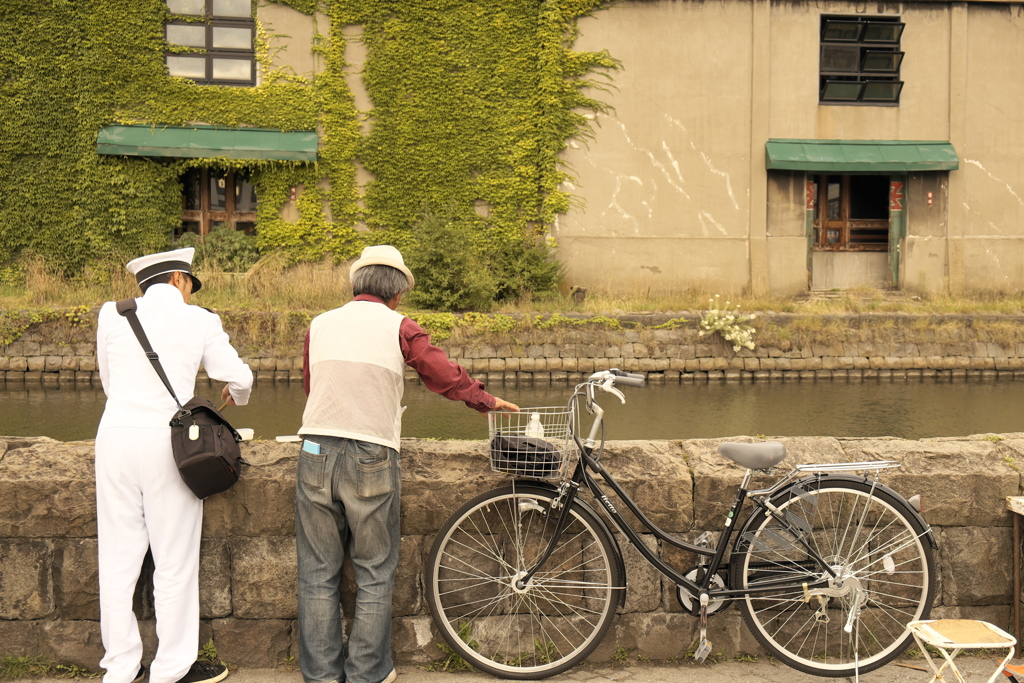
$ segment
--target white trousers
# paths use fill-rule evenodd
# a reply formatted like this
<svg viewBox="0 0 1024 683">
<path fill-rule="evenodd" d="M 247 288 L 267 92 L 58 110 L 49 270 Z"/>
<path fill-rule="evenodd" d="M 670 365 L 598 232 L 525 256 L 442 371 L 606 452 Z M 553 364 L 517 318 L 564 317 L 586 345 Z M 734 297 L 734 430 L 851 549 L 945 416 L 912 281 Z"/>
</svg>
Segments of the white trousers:
<svg viewBox="0 0 1024 683">
<path fill-rule="evenodd" d="M 153 583 L 158 647 L 149 675 L 149 683 L 176 683 L 196 660 L 199 634 L 198 570 L 203 505 L 181 480 L 171 454 L 169 428 L 145 429 L 108 428 L 99 430 L 96 441 L 96 477 L 101 631 L 105 654 L 99 665 L 106 670 L 103 683 L 131 683 L 140 668 L 143 646 L 133 606 L 133 596 L 147 549 L 151 548 L 155 566 Z"/>
</svg>

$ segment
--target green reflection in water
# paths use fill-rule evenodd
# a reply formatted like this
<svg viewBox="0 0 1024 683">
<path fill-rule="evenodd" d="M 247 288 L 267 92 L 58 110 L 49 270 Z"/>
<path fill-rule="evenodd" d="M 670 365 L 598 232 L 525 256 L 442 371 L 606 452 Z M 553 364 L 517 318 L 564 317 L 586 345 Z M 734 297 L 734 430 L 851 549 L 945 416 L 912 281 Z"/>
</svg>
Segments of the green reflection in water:
<svg viewBox="0 0 1024 683">
<path fill-rule="evenodd" d="M 608 439 L 664 439 L 717 438 L 741 435 L 796 436 L 890 436 L 915 438 L 1024 431 L 1024 382 L 867 382 L 861 383 L 836 382 L 676 384 L 654 384 L 642 389 L 625 388 L 626 406 L 609 394 L 600 399 L 607 412 Z M 0 384 L 0 434 L 15 436 L 48 436 L 62 440 L 93 439 L 106 397 L 98 386 L 67 385 L 47 387 L 37 384 Z M 458 403 L 451 402 L 414 383 L 406 383 L 404 402 L 408 407 L 403 420 L 404 437 L 448 439 L 486 439 L 486 418 Z M 236 427 L 253 427 L 258 439 L 293 434 L 299 429 L 305 399 L 300 383 L 258 383 L 248 406 L 227 408 L 225 414 Z M 521 406 L 563 405 L 571 388 L 567 384 L 541 385 L 492 385 L 494 393 Z M 217 402 L 220 385 L 200 384 L 197 393 Z"/>
</svg>

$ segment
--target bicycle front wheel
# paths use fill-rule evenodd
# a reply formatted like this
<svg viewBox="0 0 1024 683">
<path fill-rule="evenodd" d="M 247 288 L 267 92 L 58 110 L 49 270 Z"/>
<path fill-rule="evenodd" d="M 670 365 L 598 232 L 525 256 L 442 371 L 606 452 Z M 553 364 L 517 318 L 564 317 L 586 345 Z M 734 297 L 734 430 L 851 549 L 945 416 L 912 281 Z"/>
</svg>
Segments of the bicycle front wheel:
<svg viewBox="0 0 1024 683">
<path fill-rule="evenodd" d="M 524 588 L 515 585 L 549 544 L 560 510 L 552 507 L 555 491 L 532 485 L 517 485 L 486 492 L 461 507 L 439 531 L 428 560 L 426 588 L 429 607 L 442 635 L 452 649 L 478 669 L 506 679 L 539 679 L 563 672 L 582 660 L 599 644 L 612 621 L 617 603 L 616 588 L 622 585 L 615 547 L 600 519 L 576 501 L 570 509 L 568 522 L 552 553 Z"/>
<path fill-rule="evenodd" d="M 824 479 L 799 482 L 771 499 L 784 522 L 762 510 L 756 511 L 740 536 L 730 566 L 733 588 L 755 591 L 740 600 L 745 620 L 758 641 L 781 661 L 805 673 L 830 677 L 853 676 L 855 671 L 868 672 L 887 664 L 907 648 L 913 636 L 905 628 L 909 621 L 928 618 L 935 582 L 932 549 L 920 520 L 909 512 L 907 502 L 866 482 Z M 808 589 L 804 586 L 829 576 L 806 548 L 810 547 L 837 575 L 826 588 Z M 774 582 L 779 588 L 763 590 Z"/>
</svg>

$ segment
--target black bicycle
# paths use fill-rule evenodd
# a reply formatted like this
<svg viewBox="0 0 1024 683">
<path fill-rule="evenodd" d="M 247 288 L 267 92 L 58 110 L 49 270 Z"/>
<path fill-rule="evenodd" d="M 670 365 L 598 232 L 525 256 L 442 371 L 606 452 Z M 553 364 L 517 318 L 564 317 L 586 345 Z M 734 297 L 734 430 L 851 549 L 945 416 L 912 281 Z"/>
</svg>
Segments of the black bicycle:
<svg viewBox="0 0 1024 683">
<path fill-rule="evenodd" d="M 928 617 L 934 591 L 934 536 L 915 505 L 878 481 L 878 473 L 901 465 L 891 461 L 796 466 L 776 484 L 764 489 L 748 489 L 755 472 L 772 472 L 787 456 L 782 442 L 721 443 L 718 452 L 747 470 L 716 544 L 708 532 L 691 544 L 674 537 L 652 523 L 600 462 L 604 444 L 603 411 L 594 398 L 599 390 L 626 400 L 617 386 L 643 387 L 644 378 L 613 369 L 596 373 L 575 388 L 566 408 L 528 408 L 519 413 L 490 414 L 491 462 L 496 471 L 555 482 L 522 481 L 478 495 L 456 511 L 439 531 L 428 560 L 426 583 L 429 608 L 445 640 L 457 653 L 480 670 L 508 679 L 539 679 L 563 672 L 583 660 L 601 641 L 625 597 L 626 575 L 620 547 L 604 520 L 577 493 L 585 486 L 623 537 L 656 568 L 676 584 L 678 600 L 701 624 L 694 657 L 700 662 L 711 652 L 706 619 L 736 600 L 751 631 L 770 654 L 803 673 L 843 678 L 879 668 L 898 656 L 913 640 L 905 624 Z M 602 489 L 595 475 L 615 494 L 643 526 L 664 543 L 699 555 L 699 565 L 686 571 L 676 571 L 648 548 Z M 587 438 L 578 437 L 581 404 L 594 419 Z M 747 500 L 751 509 L 743 524 L 735 524 Z"/>
</svg>

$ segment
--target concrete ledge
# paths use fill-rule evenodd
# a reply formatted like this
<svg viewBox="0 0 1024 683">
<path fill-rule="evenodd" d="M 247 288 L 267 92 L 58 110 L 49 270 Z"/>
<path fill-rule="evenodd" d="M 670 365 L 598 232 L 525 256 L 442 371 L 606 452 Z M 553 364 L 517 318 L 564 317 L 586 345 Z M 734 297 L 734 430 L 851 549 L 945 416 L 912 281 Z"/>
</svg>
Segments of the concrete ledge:
<svg viewBox="0 0 1024 683">
<path fill-rule="evenodd" d="M 44 654 L 55 660 L 95 669 L 102 653 L 99 638 L 92 441 L 62 443 L 48 438 L 0 437 L 0 655 Z M 881 480 L 905 495 L 922 494 L 926 519 L 936 527 L 938 576 L 935 615 L 986 619 L 1007 629 L 1012 603 L 1012 520 L 1003 498 L 1021 493 L 1019 465 L 1024 457 L 1024 433 L 910 441 L 894 439 L 783 438 L 790 454 L 787 464 L 892 459 L 905 465 Z M 293 490 L 297 444 L 244 443 L 244 457 L 252 464 L 237 487 L 206 502 L 200 582 L 203 642 L 213 637 L 224 660 L 244 667 L 274 667 L 297 655 Z M 424 602 L 423 571 L 435 533 L 453 511 L 472 496 L 508 482 L 490 471 L 483 442 L 403 441 L 402 555 L 394 598 L 394 650 L 399 663 L 422 663 L 440 658 L 439 641 Z M 721 440 L 609 442 L 603 462 L 657 525 L 689 541 L 704 530 L 719 530 L 743 471 L 714 452 Z M 624 547 L 629 589 L 625 606 L 593 659 L 607 662 L 622 645 L 654 659 L 682 656 L 690 647 L 696 623 L 677 605 L 674 585 L 661 577 L 632 548 Z M 760 651 L 734 607 L 711 619 L 715 649 L 729 656 Z M 148 661 L 154 650 L 151 567 L 147 561 L 136 597 L 136 610 L 142 621 Z M 674 566 L 686 570 L 694 559 L 644 534 L 645 543 Z M 354 582 L 350 567 L 343 572 L 343 604 L 351 610 Z M 729 440 L 755 441 L 740 435 Z"/>
</svg>

